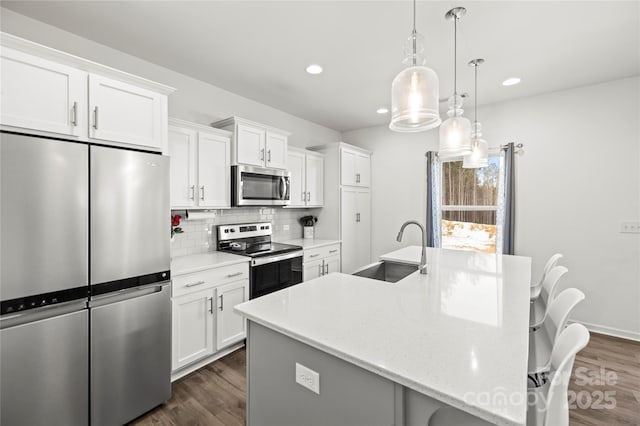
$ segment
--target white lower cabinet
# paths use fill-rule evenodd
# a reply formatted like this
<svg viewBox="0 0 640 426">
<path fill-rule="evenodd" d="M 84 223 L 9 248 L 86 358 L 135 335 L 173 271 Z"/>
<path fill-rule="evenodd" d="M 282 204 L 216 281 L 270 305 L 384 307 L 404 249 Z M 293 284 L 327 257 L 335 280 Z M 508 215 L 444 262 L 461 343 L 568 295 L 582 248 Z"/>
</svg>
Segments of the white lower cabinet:
<svg viewBox="0 0 640 426">
<path fill-rule="evenodd" d="M 303 265 L 303 281 L 307 281 L 334 272 L 340 272 L 341 268 L 340 243 L 338 243 L 316 248 L 304 250 Z"/>
<path fill-rule="evenodd" d="M 342 259 L 342 267 L 345 273 L 352 273 L 359 268 L 370 263 L 371 231 L 371 212 L 370 193 L 369 189 L 363 189 L 355 187 L 343 187 L 341 190 L 341 219 L 342 235 L 341 235 L 343 254 Z"/>
<path fill-rule="evenodd" d="M 234 306 L 248 300 L 248 288 L 244 280 L 217 287 L 218 310 L 217 314 L 216 335 L 216 347 L 220 349 L 242 340 L 246 337 L 246 320 L 232 310 Z"/>
<path fill-rule="evenodd" d="M 244 263 L 221 267 L 174 277 L 172 284 L 172 372 L 187 370 L 191 364 L 198 366 L 198 361 L 203 361 L 230 346 L 243 340 L 246 336 L 245 320 L 233 311 L 233 306 L 248 300 L 249 274 L 249 264 Z"/>
<path fill-rule="evenodd" d="M 173 339 L 172 360 L 172 370 L 177 370 L 197 360 L 213 354 L 214 350 L 214 313 L 212 309 L 215 295 L 215 289 L 206 289 L 172 299 L 172 335 Z"/>
</svg>

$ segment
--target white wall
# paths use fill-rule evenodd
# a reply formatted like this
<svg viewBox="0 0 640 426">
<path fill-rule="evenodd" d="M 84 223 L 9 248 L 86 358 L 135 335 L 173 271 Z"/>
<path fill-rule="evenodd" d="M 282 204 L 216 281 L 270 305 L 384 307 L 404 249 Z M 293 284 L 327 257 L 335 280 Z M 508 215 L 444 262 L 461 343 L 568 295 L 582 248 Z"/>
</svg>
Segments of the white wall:
<svg viewBox="0 0 640 426">
<path fill-rule="evenodd" d="M 577 287 L 585 292 L 586 300 L 576 308 L 573 319 L 592 325 L 592 329 L 640 339 L 640 235 L 619 233 L 620 221 L 640 220 L 640 78 L 636 77 L 480 107 L 479 116 L 491 147 L 513 141 L 525 143 L 525 154 L 517 158 L 516 253 L 533 257 L 533 277 L 537 279 L 547 258 L 556 251 L 564 254 L 563 262 L 570 270 L 560 287 Z M 396 134 L 384 126 L 345 133 L 343 141 L 373 150 L 373 256 L 398 248 L 394 235 L 404 220 L 414 218 L 424 222 L 426 185 L 424 152 L 437 148 L 437 130 L 415 135 Z M 417 235 L 406 243 L 417 243 Z"/>
<path fill-rule="evenodd" d="M 171 86 L 178 90 L 169 97 L 169 116 L 207 125 L 214 121 L 234 115 L 292 132 L 290 144 L 301 147 L 316 145 L 340 140 L 340 132 L 330 129 L 224 90 L 220 88 L 151 63 L 73 34 L 56 27 L 35 20 L 1 7 L 0 12 L 0 29 L 5 32 L 72 54 Z"/>
</svg>

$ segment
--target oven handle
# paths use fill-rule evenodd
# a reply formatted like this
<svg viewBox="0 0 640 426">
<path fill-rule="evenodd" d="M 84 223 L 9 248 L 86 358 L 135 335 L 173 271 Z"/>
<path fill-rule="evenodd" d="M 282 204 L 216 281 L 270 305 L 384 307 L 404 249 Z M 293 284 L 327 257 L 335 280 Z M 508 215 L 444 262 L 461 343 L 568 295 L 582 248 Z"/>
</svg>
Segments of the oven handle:
<svg viewBox="0 0 640 426">
<path fill-rule="evenodd" d="M 251 265 L 254 266 L 258 266 L 271 263 L 278 262 L 280 261 L 298 257 L 303 257 L 303 252 L 302 250 L 296 251 L 276 256 L 270 256 L 262 258 L 256 258 L 252 260 Z"/>
</svg>

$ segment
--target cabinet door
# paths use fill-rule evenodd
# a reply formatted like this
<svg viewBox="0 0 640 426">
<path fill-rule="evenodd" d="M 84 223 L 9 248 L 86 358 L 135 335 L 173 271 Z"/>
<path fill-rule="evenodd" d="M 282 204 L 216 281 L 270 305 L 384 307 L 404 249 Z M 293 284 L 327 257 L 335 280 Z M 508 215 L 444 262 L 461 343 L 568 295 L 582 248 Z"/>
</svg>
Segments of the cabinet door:
<svg viewBox="0 0 640 426">
<path fill-rule="evenodd" d="M 334 255 L 336 256 L 331 256 L 324 259 L 324 264 L 325 274 L 333 273 L 334 272 L 340 272 L 340 256 L 338 255 Z"/>
<path fill-rule="evenodd" d="M 7 48 L 3 47 L 0 54 L 1 81 L 0 86 L 0 122 L 4 125 L 50 132 L 72 136 L 86 136 L 87 76 L 85 72 Z"/>
<path fill-rule="evenodd" d="M 308 281 L 312 279 L 317 278 L 323 274 L 323 259 L 310 262 L 304 263 L 303 268 L 303 281 Z"/>
<path fill-rule="evenodd" d="M 357 268 L 371 263 L 371 211 L 370 194 L 369 190 L 358 190 L 357 197 L 357 209 L 358 217 L 356 254 L 358 259 L 356 267 Z"/>
<path fill-rule="evenodd" d="M 216 346 L 218 350 L 244 339 L 246 336 L 246 323 L 243 317 L 233 311 L 233 307 L 248 300 L 248 280 L 244 279 L 217 288 L 218 307 L 217 320 Z"/>
<path fill-rule="evenodd" d="M 230 140 L 225 137 L 202 132 L 198 132 L 198 186 L 197 190 L 198 202 L 198 207 L 230 207 Z"/>
<path fill-rule="evenodd" d="M 358 234 L 359 222 L 357 222 L 357 216 L 358 208 L 356 188 L 341 188 L 341 236 L 342 244 L 341 248 L 342 262 L 342 269 L 345 273 L 349 274 L 355 271 L 358 266 L 363 266 L 358 262 L 359 256 L 357 251 L 360 246 L 358 242 Z"/>
<path fill-rule="evenodd" d="M 306 189 L 308 197 L 307 206 L 323 206 L 324 202 L 324 196 L 323 192 L 324 188 L 324 158 L 312 155 L 308 155 L 306 158 Z"/>
<path fill-rule="evenodd" d="M 261 129 L 242 124 L 238 124 L 237 127 L 236 136 L 237 162 L 242 164 L 255 165 L 253 166 L 263 167 L 266 153 L 265 152 L 265 142 L 266 132 Z"/>
<path fill-rule="evenodd" d="M 164 110 L 163 103 L 166 99 L 164 95 L 125 83 L 92 74 L 89 78 L 89 113 L 90 129 L 89 134 L 90 138 L 136 145 L 154 150 L 161 150 L 163 139 L 163 125 L 166 121 L 162 116 Z"/>
<path fill-rule="evenodd" d="M 366 154 L 358 153 L 356 156 L 356 184 L 359 186 L 370 187 L 370 179 L 371 157 Z"/>
<path fill-rule="evenodd" d="M 266 132 L 266 157 L 265 166 L 270 168 L 287 169 L 287 155 L 288 147 L 287 136 L 271 132 Z"/>
<path fill-rule="evenodd" d="M 196 206 L 195 198 L 196 194 L 196 160 L 197 152 L 196 148 L 197 136 L 196 132 L 178 127 L 169 127 L 168 136 L 168 147 L 170 159 L 170 186 L 171 208 L 186 208 Z"/>
<path fill-rule="evenodd" d="M 290 192 L 291 202 L 290 207 L 304 207 L 306 203 L 305 178 L 305 155 L 297 152 L 288 152 L 288 166 L 291 173 L 291 183 Z"/>
<path fill-rule="evenodd" d="M 214 353 L 214 314 L 213 310 L 214 302 L 214 290 L 209 289 L 185 295 L 172 300 L 172 371 L 180 368 L 190 363 Z"/>
<path fill-rule="evenodd" d="M 340 151 L 341 179 L 341 185 L 356 185 L 356 161 L 357 153 L 353 151 L 346 149 L 342 148 Z"/>
</svg>

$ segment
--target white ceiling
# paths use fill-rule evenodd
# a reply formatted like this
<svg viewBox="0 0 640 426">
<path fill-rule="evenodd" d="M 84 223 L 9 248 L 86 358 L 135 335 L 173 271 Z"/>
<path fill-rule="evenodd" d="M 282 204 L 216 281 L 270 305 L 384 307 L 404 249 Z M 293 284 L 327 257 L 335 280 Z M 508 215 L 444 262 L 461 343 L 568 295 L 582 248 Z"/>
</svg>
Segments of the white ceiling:
<svg viewBox="0 0 640 426">
<path fill-rule="evenodd" d="M 343 131 L 385 124 L 390 117 L 375 114 L 377 107 L 389 105 L 391 80 L 402 68 L 402 45 L 412 27 L 412 3 L 408 1 L 232 1 L 3 1 L 2 6 L 98 42 L 336 130 Z M 640 1 L 586 1 L 419 1 L 417 7 L 417 30 L 425 35 L 427 63 L 440 77 L 440 98 L 451 96 L 453 82 L 453 23 L 444 19 L 445 12 L 455 6 L 465 6 L 468 12 L 458 25 L 458 91 L 473 93 L 473 70 L 465 64 L 473 58 L 485 58 L 486 62 L 479 70 L 479 102 L 483 104 L 601 82 L 640 74 Z M 320 63 L 326 71 L 318 76 L 310 76 L 303 70 L 311 63 Z M 500 83 L 511 75 L 523 78 L 520 85 L 505 88 Z"/>
</svg>

